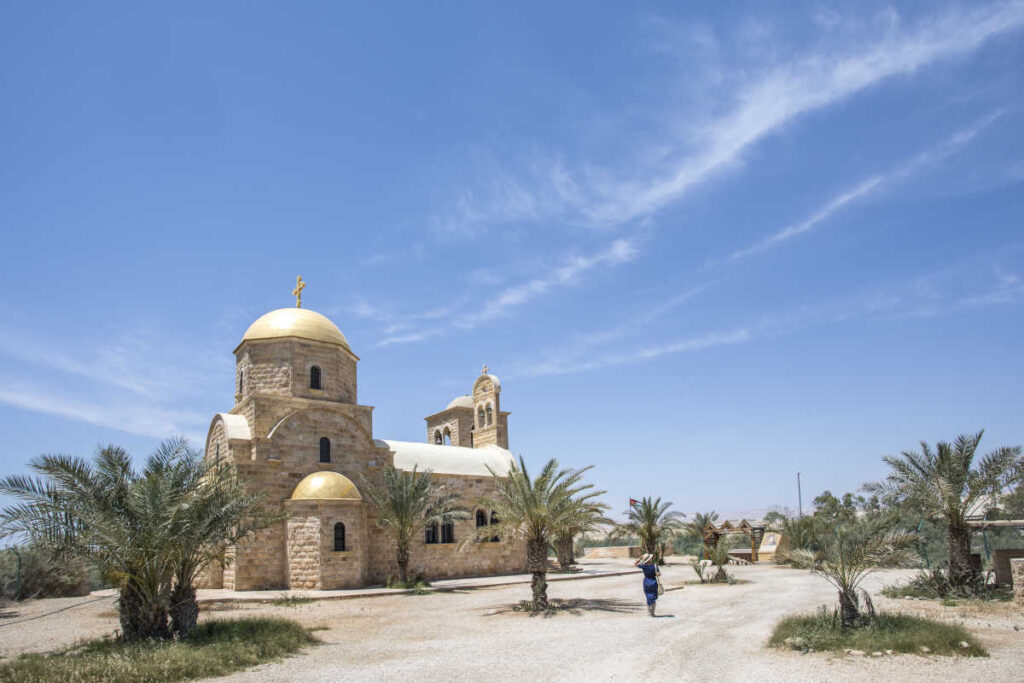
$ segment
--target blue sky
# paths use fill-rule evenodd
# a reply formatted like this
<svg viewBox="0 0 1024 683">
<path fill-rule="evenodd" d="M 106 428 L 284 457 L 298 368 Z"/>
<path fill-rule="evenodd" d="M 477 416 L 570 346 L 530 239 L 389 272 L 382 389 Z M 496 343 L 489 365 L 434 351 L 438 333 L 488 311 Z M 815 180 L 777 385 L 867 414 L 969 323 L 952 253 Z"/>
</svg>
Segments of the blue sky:
<svg viewBox="0 0 1024 683">
<path fill-rule="evenodd" d="M 360 403 L 373 405 L 377 437 L 422 440 L 423 418 L 467 390 L 484 362 L 502 379 L 513 450 L 535 466 L 554 456 L 569 465 L 595 464 L 593 478 L 618 510 L 630 496 L 661 495 L 688 512 L 707 509 L 736 513 L 796 503 L 795 472 L 803 472 L 805 499 L 827 488 L 842 492 L 883 474 L 880 456 L 985 427 L 987 446 L 1024 443 L 1021 344 L 1024 295 L 1024 3 L 557 3 L 410 3 L 385 10 L 375 4 L 154 3 L 50 4 L 39 2 L 0 6 L 0 434 L 2 471 L 15 472 L 41 452 L 89 453 L 98 443 L 117 442 L 142 455 L 163 437 L 182 432 L 202 441 L 212 414 L 232 406 L 233 348 L 252 319 L 286 305 L 297 273 L 308 282 L 303 303 L 335 320 L 360 356 Z"/>
</svg>

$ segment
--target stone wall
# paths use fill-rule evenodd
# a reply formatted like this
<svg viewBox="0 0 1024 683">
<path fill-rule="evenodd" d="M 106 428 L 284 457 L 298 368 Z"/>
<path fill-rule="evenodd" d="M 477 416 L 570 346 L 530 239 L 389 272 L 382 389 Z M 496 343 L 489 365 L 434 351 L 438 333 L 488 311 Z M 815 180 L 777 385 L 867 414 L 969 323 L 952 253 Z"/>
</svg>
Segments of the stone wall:
<svg viewBox="0 0 1024 683">
<path fill-rule="evenodd" d="M 452 446 L 472 447 L 473 441 L 473 410 L 468 408 L 458 407 L 445 410 L 440 413 L 425 418 L 427 425 L 427 443 L 435 444 L 435 432 L 443 433 L 446 428 L 449 430 Z"/>
<path fill-rule="evenodd" d="M 1019 603 L 1024 604 L 1024 558 L 1010 560 L 1013 587 L 1015 600 Z"/>
<path fill-rule="evenodd" d="M 305 501 L 295 501 L 285 505 L 289 512 L 287 527 L 288 585 L 290 589 L 321 589 L 320 545 L 321 529 L 321 522 L 316 503 Z"/>
<path fill-rule="evenodd" d="M 1010 563 L 1012 559 L 1020 558 L 1024 558 L 1024 549 L 1018 548 L 1016 549 L 997 549 L 993 551 L 992 563 L 995 571 L 995 580 L 997 584 L 1009 585 L 1012 583 L 1011 568 Z"/>
<path fill-rule="evenodd" d="M 642 548 L 639 546 L 605 546 L 603 547 L 589 547 L 584 549 L 584 555 L 588 558 L 639 558 L 642 554 Z"/>
<path fill-rule="evenodd" d="M 320 547 L 321 587 L 326 590 L 360 587 L 366 585 L 366 566 L 369 555 L 369 548 L 367 542 L 366 513 L 366 504 L 358 501 L 324 501 L 319 504 L 319 513 L 322 521 Z M 346 535 L 346 548 L 343 552 L 334 550 L 334 528 L 337 523 L 345 524 Z"/>
<path fill-rule="evenodd" d="M 453 544 L 427 544 L 422 533 L 412 540 L 409 569 L 411 577 L 420 576 L 429 580 L 436 579 L 518 573 L 526 572 L 526 551 L 524 542 L 470 542 L 463 545 L 464 540 L 473 538 L 476 531 L 475 513 L 478 508 L 473 504 L 478 498 L 495 493 L 491 478 L 435 474 L 437 480 L 459 495 L 471 514 L 469 519 L 455 523 Z M 370 544 L 372 551 L 366 579 L 371 583 L 383 583 L 388 576 L 397 577 L 394 544 L 389 531 L 376 526 L 376 517 L 371 506 L 367 511 L 368 525 L 372 536 Z M 490 509 L 484 513 L 490 518 Z"/>
<path fill-rule="evenodd" d="M 290 501 L 293 490 L 306 475 L 327 469 L 345 475 L 359 487 L 393 461 L 391 452 L 373 442 L 372 407 L 357 405 L 357 357 L 345 348 L 319 342 L 288 338 L 244 341 L 236 350 L 236 397 L 231 413 L 246 418 L 252 440 L 227 442 L 222 423 L 216 421 L 208 437 L 208 449 L 230 455 L 241 475 L 263 496 L 269 509 L 287 515 L 287 519 L 225 550 L 225 566 L 208 568 L 200 578 L 200 586 L 242 590 L 279 590 L 285 588 L 346 588 L 381 582 L 397 573 L 393 540 L 388 530 L 377 527 L 374 507 L 363 501 Z M 526 567 L 525 544 L 508 542 L 461 543 L 475 533 L 475 507 L 468 520 L 455 524 L 455 543 L 428 545 L 422 535 L 412 541 L 410 571 L 429 579 L 523 572 Z M 499 390 L 488 376 L 477 380 L 473 396 L 492 408 L 492 424 L 485 427 L 488 437 L 471 441 L 477 448 L 492 442 L 507 447 L 507 413 L 500 412 Z M 495 490 L 491 478 L 436 474 L 437 479 L 459 494 L 467 506 Z M 453 445 L 470 446 L 475 411 L 466 407 L 439 412 L 437 423 L 449 429 Z M 346 551 L 333 551 L 334 525 L 340 522 L 346 526 Z M 320 438 L 331 440 L 331 462 L 320 463 Z M 320 367 L 321 390 L 310 388 L 310 367 Z M 240 393 L 237 379 L 244 376 Z"/>
<path fill-rule="evenodd" d="M 236 393 L 237 403 L 252 395 L 271 395 L 351 403 L 357 403 L 357 358 L 349 351 L 336 345 L 297 339 L 247 340 L 236 351 L 236 391 L 238 373 L 244 373 L 241 395 Z M 321 369 L 321 390 L 310 388 L 310 370 L 315 365 Z"/>
</svg>

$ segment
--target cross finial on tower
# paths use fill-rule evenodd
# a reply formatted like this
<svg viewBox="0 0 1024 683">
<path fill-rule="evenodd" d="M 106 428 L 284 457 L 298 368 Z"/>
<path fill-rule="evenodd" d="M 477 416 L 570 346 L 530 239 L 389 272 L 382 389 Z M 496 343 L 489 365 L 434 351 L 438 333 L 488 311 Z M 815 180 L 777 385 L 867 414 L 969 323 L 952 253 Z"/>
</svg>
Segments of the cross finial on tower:
<svg viewBox="0 0 1024 683">
<path fill-rule="evenodd" d="M 296 307 L 301 309 L 301 302 L 302 290 L 306 287 L 306 283 L 302 279 L 301 275 L 297 277 L 297 283 L 295 288 L 292 292 L 292 295 L 296 297 Z"/>
<path fill-rule="evenodd" d="M 481 374 L 485 374 L 484 375 L 488 374 L 489 370 L 489 369 L 488 365 L 484 364 L 482 368 Z"/>
</svg>

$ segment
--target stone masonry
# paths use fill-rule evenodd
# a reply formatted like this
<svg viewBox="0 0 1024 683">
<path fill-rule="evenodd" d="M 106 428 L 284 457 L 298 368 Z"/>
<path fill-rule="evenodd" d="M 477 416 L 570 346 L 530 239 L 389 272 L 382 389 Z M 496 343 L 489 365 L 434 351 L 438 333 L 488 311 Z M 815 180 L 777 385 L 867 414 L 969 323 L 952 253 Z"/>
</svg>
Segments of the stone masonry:
<svg viewBox="0 0 1024 683">
<path fill-rule="evenodd" d="M 211 565 L 200 577 L 199 586 L 239 590 L 330 589 L 357 587 L 377 583 L 397 574 L 393 541 L 388 531 L 377 525 L 376 510 L 357 490 L 378 476 L 383 467 L 395 464 L 396 451 L 404 442 L 383 442 L 373 438 L 372 407 L 357 404 L 357 360 L 343 336 L 328 320 L 312 312 L 287 310 L 289 320 L 298 319 L 295 336 L 247 334 L 236 349 L 235 403 L 231 411 L 214 416 L 208 435 L 205 456 L 226 459 L 264 496 L 268 508 L 284 513 L 286 520 L 224 551 L 224 562 Z M 460 495 L 472 518 L 455 524 L 453 543 L 427 543 L 424 537 L 415 538 L 411 549 L 410 574 L 430 579 L 520 572 L 526 569 L 525 549 L 522 543 L 489 542 L 460 544 L 476 532 L 476 500 L 494 492 L 493 480 L 482 465 L 473 465 L 476 452 L 488 463 L 512 461 L 507 449 L 507 412 L 500 412 L 500 381 L 485 372 L 474 383 L 472 404 L 447 409 L 428 417 L 428 444 L 415 446 L 418 470 L 432 469 L 436 480 Z M 339 499 L 298 486 L 317 473 L 348 483 L 349 492 Z M 280 313 L 272 311 L 249 329 L 279 329 L 290 322 L 272 318 Z M 435 428 L 447 428 L 447 446 L 435 445 Z M 345 549 L 335 550 L 335 528 L 344 528 Z M 320 388 L 315 387 L 313 366 L 319 369 Z M 469 397 L 463 397 L 455 402 L 468 403 Z"/>
</svg>

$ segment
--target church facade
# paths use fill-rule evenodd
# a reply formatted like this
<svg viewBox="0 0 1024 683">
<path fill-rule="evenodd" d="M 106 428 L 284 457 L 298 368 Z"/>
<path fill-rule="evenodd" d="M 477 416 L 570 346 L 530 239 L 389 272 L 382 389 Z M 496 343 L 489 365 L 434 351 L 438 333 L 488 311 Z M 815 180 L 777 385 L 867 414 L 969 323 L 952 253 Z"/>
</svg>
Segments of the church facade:
<svg viewBox="0 0 1024 683">
<path fill-rule="evenodd" d="M 375 507 L 360 493 L 358 482 L 372 479 L 387 464 L 402 470 L 432 471 L 436 480 L 460 495 L 472 518 L 426 531 L 422 537 L 413 541 L 409 573 L 429 579 L 524 572 L 527 564 L 524 543 L 492 540 L 459 545 L 491 520 L 492 512 L 474 506 L 474 500 L 495 492 L 492 473 L 507 475 L 515 460 L 508 450 L 508 414 L 500 409 L 501 382 L 485 369 L 473 384 L 471 394 L 453 399 L 444 410 L 426 417 L 427 438 L 424 443 L 377 439 L 373 434 L 372 407 L 357 403 L 357 358 L 341 331 L 325 316 L 298 306 L 269 312 L 250 325 L 234 352 L 237 363 L 234 408 L 213 418 L 206 441 L 206 457 L 227 459 L 265 498 L 267 506 L 284 512 L 287 520 L 228 550 L 225 564 L 208 567 L 198 586 L 239 590 L 288 589 L 342 589 L 378 584 L 397 573 L 394 548 L 388 530 L 378 527 Z"/>
</svg>

